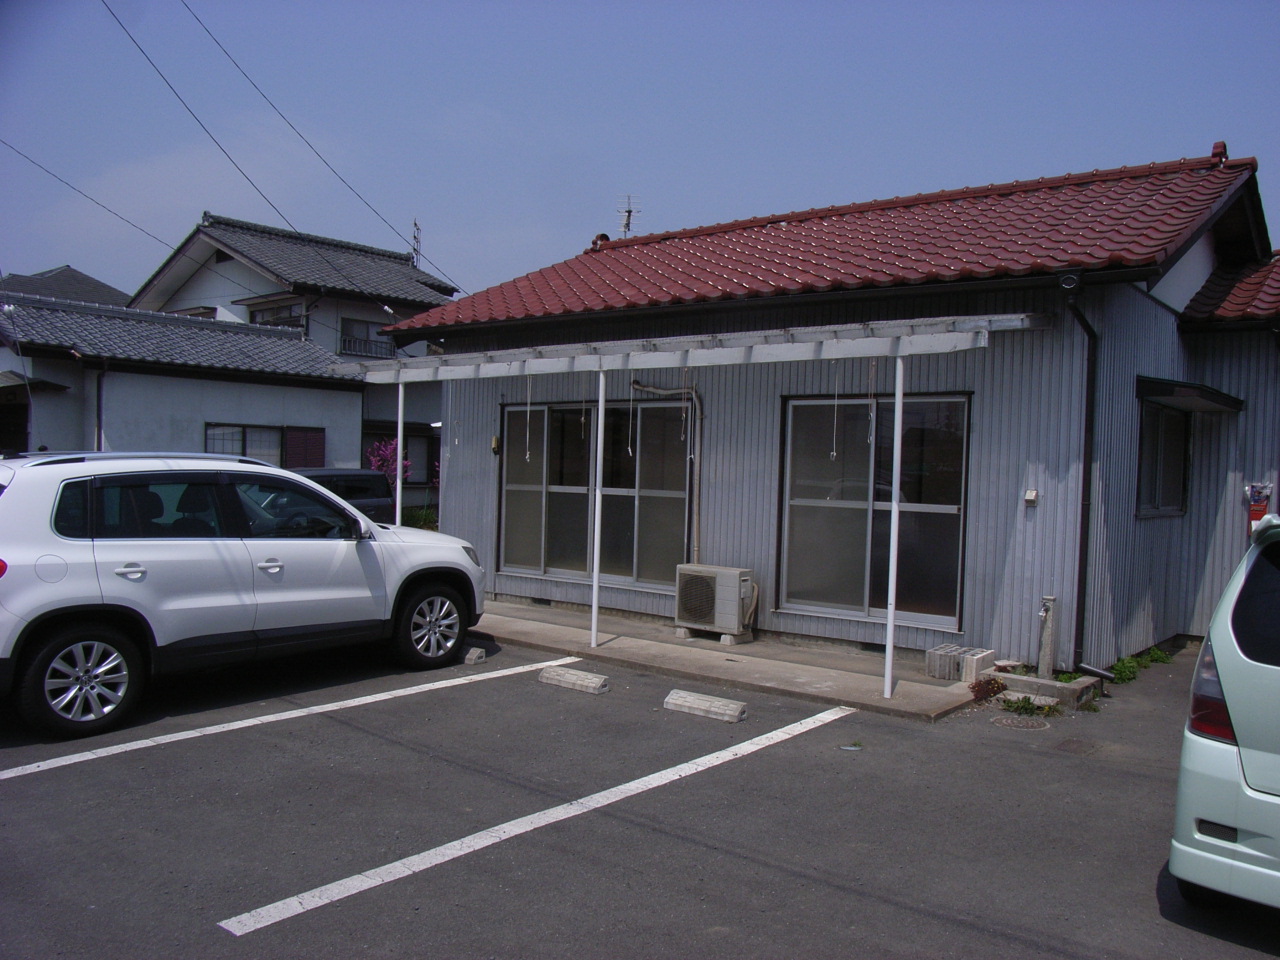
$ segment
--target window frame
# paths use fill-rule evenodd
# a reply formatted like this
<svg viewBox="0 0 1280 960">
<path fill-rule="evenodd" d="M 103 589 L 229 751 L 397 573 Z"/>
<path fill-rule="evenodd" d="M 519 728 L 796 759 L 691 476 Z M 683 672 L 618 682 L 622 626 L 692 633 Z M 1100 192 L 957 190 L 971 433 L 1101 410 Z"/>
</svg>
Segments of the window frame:
<svg viewBox="0 0 1280 960">
<path fill-rule="evenodd" d="M 325 427 L 268 425 L 207 421 L 204 426 L 204 452 L 229 454 L 262 460 L 272 465 L 286 469 L 326 466 L 326 432 Z M 276 442 L 273 457 L 249 451 L 249 431 L 260 431 L 274 434 Z M 211 434 L 213 430 L 240 430 L 238 450 L 226 448 L 210 449 Z"/>
<path fill-rule="evenodd" d="M 579 403 L 509 404 L 502 409 L 502 468 L 499 481 L 498 570 L 503 573 L 581 580 L 589 579 L 595 519 L 595 440 L 598 427 L 598 407 Z M 616 403 L 606 404 L 606 428 L 618 418 L 628 418 L 631 456 L 630 486 L 602 486 L 602 506 L 606 512 L 622 498 L 629 498 L 631 523 L 629 575 L 603 570 L 607 557 L 602 554 L 601 580 L 614 584 L 675 590 L 675 563 L 667 580 L 644 576 L 644 508 L 657 500 L 680 500 L 683 506 L 680 526 L 681 536 L 676 563 L 685 562 L 688 556 L 691 483 L 688 453 L 692 446 L 691 430 L 686 433 L 682 455 L 683 485 L 680 490 L 640 486 L 646 472 L 643 465 L 645 422 L 650 413 L 659 410 L 687 409 L 688 404 L 669 400 L 630 404 Z M 584 535 L 578 547 L 584 549 L 582 569 L 556 564 L 551 560 L 550 531 L 555 522 L 553 501 L 559 496 L 585 499 Z M 553 422 L 557 414 L 571 422 L 576 416 L 584 421 L 581 442 L 583 463 L 571 466 L 582 483 L 552 482 L 553 478 Z M 510 562 L 511 545 L 511 494 L 524 495 L 539 507 L 537 548 L 524 544 L 531 557 L 536 552 L 537 565 Z M 537 440 L 528 451 L 530 458 L 537 457 L 539 475 L 511 481 L 511 457 L 524 456 L 523 441 L 526 434 L 532 440 L 536 432 Z M 621 478 L 610 474 L 609 455 L 606 451 L 606 481 Z M 673 451 L 664 448 L 660 455 L 670 456 Z M 692 425 L 695 419 L 686 412 L 687 422 Z M 515 417 L 522 418 L 519 427 L 512 422 Z"/>
<path fill-rule="evenodd" d="M 1186 516 L 1188 502 L 1192 424 L 1191 413 L 1151 399 L 1141 399 L 1140 404 L 1135 516 L 1140 519 Z M 1163 498 L 1170 482 L 1176 480 L 1179 492 L 1176 504 L 1168 502 Z M 1181 427 L 1180 441 L 1170 437 L 1169 427 L 1174 424 Z M 1181 448 L 1173 452 L 1168 448 L 1176 442 Z M 1168 473 L 1176 468 L 1176 475 Z M 1155 435 L 1151 433 L 1154 425 Z"/>
<path fill-rule="evenodd" d="M 782 466 L 779 477 L 779 532 L 777 540 L 777 593 L 780 611 L 860 620 L 885 621 L 888 607 L 876 605 L 878 565 L 888 562 L 876 552 L 877 524 L 892 514 L 892 501 L 878 496 L 876 478 L 891 468 L 889 464 L 877 465 L 877 455 L 883 447 L 881 429 L 893 429 L 894 399 L 878 395 L 871 397 L 798 396 L 783 399 Z M 872 436 L 866 465 L 867 487 L 861 500 L 794 498 L 792 488 L 795 457 L 794 432 L 794 412 L 798 407 L 834 407 L 860 407 L 869 409 L 868 427 Z M 861 531 L 863 537 L 861 602 L 846 604 L 791 597 L 792 508 L 820 505 L 829 509 L 857 510 L 866 518 Z M 961 405 L 962 439 L 958 503 L 951 504 L 899 501 L 900 514 L 911 516 L 947 515 L 957 517 L 956 539 L 954 616 L 904 610 L 900 594 L 896 615 L 900 623 L 958 631 L 962 624 L 971 437 L 971 396 L 961 393 L 906 395 L 903 405 L 953 403 Z"/>
</svg>

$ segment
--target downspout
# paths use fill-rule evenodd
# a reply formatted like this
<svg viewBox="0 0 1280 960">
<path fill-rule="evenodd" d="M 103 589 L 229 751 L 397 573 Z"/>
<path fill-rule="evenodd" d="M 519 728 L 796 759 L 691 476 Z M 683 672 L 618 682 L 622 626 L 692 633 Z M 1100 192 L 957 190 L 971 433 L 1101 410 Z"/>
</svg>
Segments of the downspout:
<svg viewBox="0 0 1280 960">
<path fill-rule="evenodd" d="M 96 452 L 104 452 L 104 403 L 105 389 L 104 382 L 107 371 L 105 362 L 103 366 L 96 375 L 95 420 L 95 443 L 94 448 Z"/>
<path fill-rule="evenodd" d="M 1087 340 L 1080 518 L 1078 541 L 1078 566 L 1076 582 L 1076 602 L 1072 664 L 1073 669 L 1083 662 L 1084 653 L 1091 536 L 1092 491 L 1095 453 L 1098 334 L 1078 304 L 1079 275 L 1069 274 L 1060 278 L 1060 285 L 1066 293 L 1066 306 Z"/>
<path fill-rule="evenodd" d="M 647 386 L 634 379 L 631 383 L 633 389 L 661 396 L 678 396 L 690 398 L 694 409 L 693 478 L 692 482 L 691 533 L 691 563 L 700 563 L 700 505 L 702 426 L 703 414 L 701 400 L 695 388 L 662 388 Z"/>
</svg>

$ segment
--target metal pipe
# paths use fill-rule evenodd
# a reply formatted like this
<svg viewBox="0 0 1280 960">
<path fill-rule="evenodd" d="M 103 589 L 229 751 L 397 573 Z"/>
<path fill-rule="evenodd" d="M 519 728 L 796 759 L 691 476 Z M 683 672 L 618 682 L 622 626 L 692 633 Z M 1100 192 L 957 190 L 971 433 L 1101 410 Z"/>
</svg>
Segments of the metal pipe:
<svg viewBox="0 0 1280 960">
<path fill-rule="evenodd" d="M 1079 279 L 1069 275 L 1059 281 L 1067 292 L 1066 307 L 1087 339 L 1085 390 L 1084 425 L 1078 554 L 1079 558 L 1076 581 L 1076 600 L 1072 664 L 1079 667 L 1084 655 L 1091 528 L 1092 496 L 1095 449 L 1098 348 L 1098 333 L 1078 305 L 1076 290 Z"/>
<path fill-rule="evenodd" d="M 648 387 L 636 379 L 630 383 L 633 389 L 661 396 L 681 396 L 689 398 L 694 408 L 695 418 L 693 451 L 693 465 L 691 517 L 691 563 L 700 563 L 700 511 L 702 432 L 703 409 L 701 400 L 696 389 L 691 387 L 671 388 Z"/>
<path fill-rule="evenodd" d="M 397 383 L 397 427 L 395 461 L 396 474 L 395 497 L 395 524 L 400 526 L 402 522 L 404 459 L 405 393 L 405 383 L 400 379 Z"/>
<path fill-rule="evenodd" d="M 593 541 L 592 571 L 591 637 L 590 645 L 593 649 L 597 646 L 599 615 L 600 570 L 603 520 L 603 497 L 604 443 L 606 403 L 606 372 L 601 368 L 598 377 L 598 405 L 595 458 L 594 522 Z"/>
<path fill-rule="evenodd" d="M 896 623 L 900 522 L 900 494 L 902 463 L 902 447 L 904 427 L 904 359 L 899 354 L 895 359 L 895 388 L 894 392 L 895 418 L 893 437 L 890 546 L 888 580 L 886 640 L 883 697 L 888 700 L 892 697 L 894 648 Z"/>
</svg>

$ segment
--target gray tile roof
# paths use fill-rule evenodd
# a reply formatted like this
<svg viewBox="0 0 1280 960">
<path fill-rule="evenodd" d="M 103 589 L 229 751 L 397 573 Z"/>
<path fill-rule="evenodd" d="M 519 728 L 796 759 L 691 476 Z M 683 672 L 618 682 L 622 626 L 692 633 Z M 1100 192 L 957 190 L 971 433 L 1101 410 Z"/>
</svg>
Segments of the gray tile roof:
<svg viewBox="0 0 1280 960">
<path fill-rule="evenodd" d="M 296 287 L 329 293 L 342 293 L 435 306 L 449 302 L 457 288 L 437 277 L 414 267 L 411 255 L 216 216 L 206 212 L 197 231 L 213 239 Z"/>
<path fill-rule="evenodd" d="M 358 381 L 358 377 L 334 374 L 330 368 L 341 359 L 311 341 L 301 339 L 301 332 L 221 321 L 203 320 L 129 309 L 70 302 L 13 293 L 0 293 L 0 301 L 14 308 L 0 316 L 0 338 L 18 342 L 24 350 L 51 348 L 77 352 L 82 358 L 127 361 L 148 365 L 197 368 L 205 371 Z"/>
<path fill-rule="evenodd" d="M 0 291 L 10 291 L 82 302 L 121 306 L 127 305 L 132 296 L 68 265 L 64 265 L 32 275 L 9 274 L 0 279 Z"/>
</svg>

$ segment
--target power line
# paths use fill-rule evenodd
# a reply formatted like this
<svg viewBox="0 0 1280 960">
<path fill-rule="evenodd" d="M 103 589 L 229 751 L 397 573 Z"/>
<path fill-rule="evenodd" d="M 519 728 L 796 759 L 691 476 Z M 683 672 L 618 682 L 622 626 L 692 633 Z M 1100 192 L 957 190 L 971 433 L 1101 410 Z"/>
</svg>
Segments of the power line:
<svg viewBox="0 0 1280 960">
<path fill-rule="evenodd" d="M 122 30 L 181 104 L 219 150 L 254 190 L 288 226 L 296 232 L 300 232 L 285 215 L 266 195 L 228 152 L 175 88 L 115 13 L 106 0 L 101 0 L 103 5 Z"/>
<path fill-rule="evenodd" d="M 250 76 L 195 12 L 185 0 L 179 0 L 184 7 L 228 60 L 279 117 L 287 125 L 337 179 L 401 240 L 412 250 L 417 250 L 419 246 L 409 240 L 384 216 L 344 177 L 339 173 L 300 130 L 290 121 L 270 98 Z M 467 293 L 437 265 L 427 257 L 422 257 L 446 280 L 461 292 Z"/>
<path fill-rule="evenodd" d="M 96 205 L 108 213 L 166 247 L 171 248 L 171 245 L 167 243 L 147 230 L 113 210 L 67 181 L 5 140 L 0 137 L 0 143 L 24 159 L 78 194 Z"/>
<path fill-rule="evenodd" d="M 255 296 L 260 295 L 261 291 L 255 290 L 235 278 L 223 273 L 196 257 L 177 248 L 99 201 L 2 138 L 0 144 L 6 147 L 25 160 L 79 195 L 177 255 L 207 270 L 224 280 Z M 339 328 L 309 316 L 308 321 L 318 327 L 341 333 Z M 380 303 L 378 305 L 398 322 L 404 319 Z"/>
<path fill-rule="evenodd" d="M 121 29 L 168 88 L 214 144 L 254 190 L 295 234 L 302 234 L 280 209 L 257 185 L 254 181 L 223 146 L 189 105 L 111 8 L 107 0 L 101 0 L 102 4 Z M 371 291 L 367 290 L 325 255 L 318 247 L 314 252 L 351 285 L 352 289 L 368 297 L 396 320 L 401 319 Z"/>
</svg>

